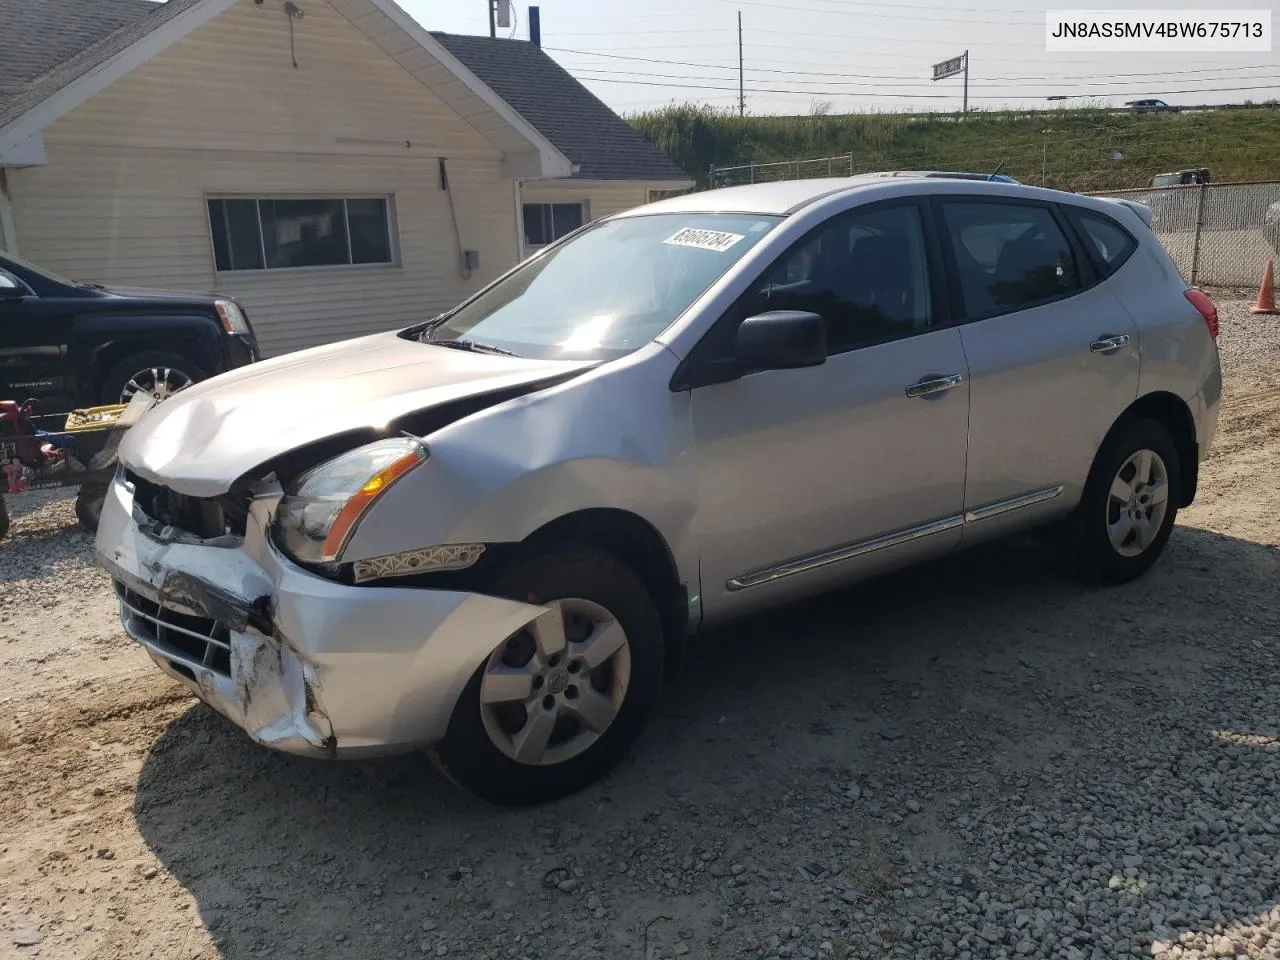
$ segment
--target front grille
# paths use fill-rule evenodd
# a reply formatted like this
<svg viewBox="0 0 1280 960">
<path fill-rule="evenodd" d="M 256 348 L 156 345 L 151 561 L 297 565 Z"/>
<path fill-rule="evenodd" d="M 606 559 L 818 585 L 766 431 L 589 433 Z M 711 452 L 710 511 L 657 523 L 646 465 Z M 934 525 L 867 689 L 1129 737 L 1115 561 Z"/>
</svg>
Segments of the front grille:
<svg viewBox="0 0 1280 960">
<path fill-rule="evenodd" d="M 163 525 L 170 525 L 201 538 L 210 539 L 229 534 L 244 536 L 251 497 L 230 494 L 211 498 L 192 497 L 146 480 L 127 468 L 124 472 L 125 479 L 134 487 L 134 501 L 148 517 Z"/>
<path fill-rule="evenodd" d="M 131 634 L 144 640 L 168 658 L 175 667 L 194 680 L 193 668 L 203 667 L 225 676 L 230 676 L 229 630 L 225 624 L 213 619 L 181 613 L 144 597 L 117 581 L 115 591 Z"/>
</svg>

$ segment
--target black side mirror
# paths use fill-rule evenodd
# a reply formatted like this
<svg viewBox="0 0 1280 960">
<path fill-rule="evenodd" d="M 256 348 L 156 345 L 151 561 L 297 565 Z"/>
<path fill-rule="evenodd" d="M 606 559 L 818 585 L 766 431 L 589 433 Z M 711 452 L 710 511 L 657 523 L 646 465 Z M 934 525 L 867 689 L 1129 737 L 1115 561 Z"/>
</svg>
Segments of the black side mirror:
<svg viewBox="0 0 1280 960">
<path fill-rule="evenodd" d="M 809 312 L 784 310 L 768 312 L 749 317 L 742 322 L 737 331 L 735 357 L 743 370 L 789 369 L 822 365 L 827 357 L 826 323 L 820 315 Z"/>
<path fill-rule="evenodd" d="M 28 295 L 26 288 L 14 278 L 4 272 L 0 272 L 0 301 L 7 300 L 16 300 L 21 299 Z"/>
</svg>

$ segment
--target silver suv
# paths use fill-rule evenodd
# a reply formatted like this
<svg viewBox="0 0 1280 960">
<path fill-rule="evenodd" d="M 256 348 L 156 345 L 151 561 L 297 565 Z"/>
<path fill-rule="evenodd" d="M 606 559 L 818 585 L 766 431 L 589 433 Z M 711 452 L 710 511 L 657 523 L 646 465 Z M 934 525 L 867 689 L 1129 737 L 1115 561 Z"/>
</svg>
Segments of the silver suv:
<svg viewBox="0 0 1280 960">
<path fill-rule="evenodd" d="M 265 746 L 326 759 L 430 748 L 451 777 L 488 800 L 520 805 L 565 795 L 599 778 L 630 748 L 686 640 L 705 626 L 1027 528 L 1048 527 L 1082 572 L 1112 585 L 1141 576 L 1159 557 L 1213 438 L 1221 389 L 1214 304 L 1185 283 L 1135 205 L 1004 183 L 872 177 L 738 187 L 670 199 L 591 224 L 534 256 L 454 310 L 421 325 L 276 358 L 196 384 L 147 413 L 125 438 L 96 544 L 115 582 L 124 626 L 166 672 Z"/>
</svg>

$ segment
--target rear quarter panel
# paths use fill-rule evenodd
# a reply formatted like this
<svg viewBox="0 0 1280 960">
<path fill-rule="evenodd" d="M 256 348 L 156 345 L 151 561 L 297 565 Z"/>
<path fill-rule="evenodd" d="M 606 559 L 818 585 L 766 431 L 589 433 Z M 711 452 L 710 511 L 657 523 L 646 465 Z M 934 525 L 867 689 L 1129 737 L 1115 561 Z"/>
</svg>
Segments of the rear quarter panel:
<svg viewBox="0 0 1280 960">
<path fill-rule="evenodd" d="M 1113 278 L 1115 293 L 1134 318 L 1139 330 L 1140 369 L 1138 397 L 1160 392 L 1168 392 L 1186 401 L 1195 421 L 1201 458 L 1206 455 L 1212 443 L 1223 386 L 1217 345 L 1199 311 L 1184 296 L 1187 286 L 1169 255 L 1150 231 L 1130 226 L 1140 241 L 1139 248 Z"/>
</svg>

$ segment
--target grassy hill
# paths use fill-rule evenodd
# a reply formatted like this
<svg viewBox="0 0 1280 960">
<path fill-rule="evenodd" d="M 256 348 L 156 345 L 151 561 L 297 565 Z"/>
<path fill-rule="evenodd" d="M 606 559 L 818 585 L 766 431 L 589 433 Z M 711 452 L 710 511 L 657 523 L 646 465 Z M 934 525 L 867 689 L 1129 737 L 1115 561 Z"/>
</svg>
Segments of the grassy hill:
<svg viewBox="0 0 1280 960">
<path fill-rule="evenodd" d="M 1209 167 L 1215 182 L 1280 179 L 1280 110 L 1265 106 L 1210 111 L 1145 114 L 1093 109 L 918 115 L 882 113 L 835 115 L 741 117 L 714 108 L 685 105 L 633 115 L 629 121 L 670 154 L 705 186 L 710 167 L 853 154 L 853 172 L 892 169 L 945 169 L 991 171 L 996 168 L 1030 184 L 1044 184 L 1075 191 L 1144 187 L 1155 173 L 1189 167 Z"/>
</svg>

